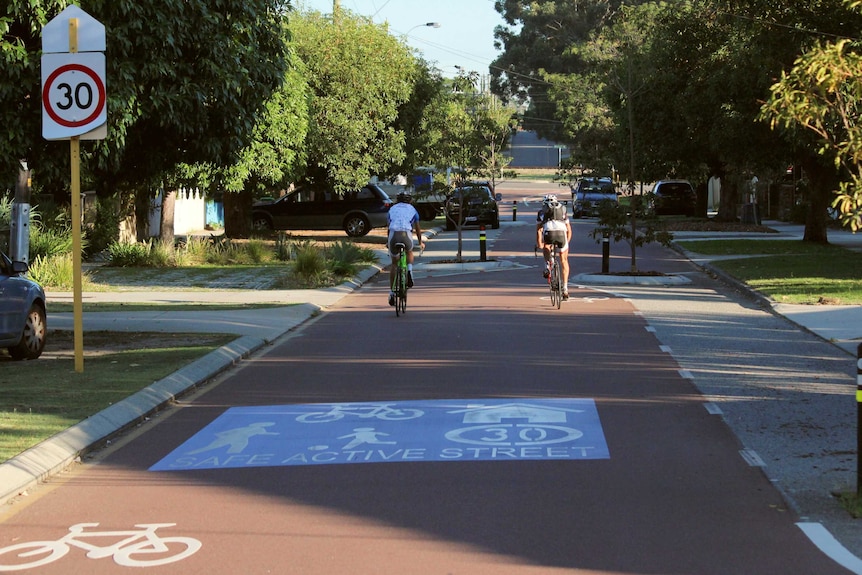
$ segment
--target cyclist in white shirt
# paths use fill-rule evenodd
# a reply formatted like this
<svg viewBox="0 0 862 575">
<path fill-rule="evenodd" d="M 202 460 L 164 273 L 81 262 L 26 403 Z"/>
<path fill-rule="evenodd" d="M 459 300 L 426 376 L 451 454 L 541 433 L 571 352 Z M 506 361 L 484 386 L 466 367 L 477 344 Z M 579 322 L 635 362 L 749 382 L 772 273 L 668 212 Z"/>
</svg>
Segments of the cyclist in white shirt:
<svg viewBox="0 0 862 575">
<path fill-rule="evenodd" d="M 387 244 L 392 260 L 392 265 L 390 269 L 390 284 L 389 305 L 395 306 L 394 281 L 398 255 L 394 245 L 401 243 L 405 245 L 408 268 L 407 288 L 413 287 L 414 283 L 412 273 L 414 256 L 413 251 L 413 241 L 410 233 L 415 231 L 421 250 L 425 247 L 419 222 L 420 218 L 418 212 L 412 204 L 412 196 L 405 192 L 400 192 L 397 196 L 397 203 L 391 207 L 388 213 L 388 240 Z"/>
<path fill-rule="evenodd" d="M 542 249 L 546 265 L 542 273 L 545 278 L 549 277 L 549 271 L 547 265 L 550 261 L 554 242 L 559 242 L 561 246 L 561 262 L 563 282 L 562 296 L 563 300 L 569 300 L 568 288 L 569 266 L 569 245 L 572 235 L 572 229 L 564 205 L 560 203 L 554 194 L 544 196 L 542 209 L 537 213 L 537 247 Z"/>
</svg>

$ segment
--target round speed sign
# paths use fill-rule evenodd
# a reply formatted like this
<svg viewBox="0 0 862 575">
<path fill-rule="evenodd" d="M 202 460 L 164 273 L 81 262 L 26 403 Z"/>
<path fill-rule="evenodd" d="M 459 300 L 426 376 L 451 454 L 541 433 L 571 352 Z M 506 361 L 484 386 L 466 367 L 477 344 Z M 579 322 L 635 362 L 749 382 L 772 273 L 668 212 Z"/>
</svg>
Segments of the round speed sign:
<svg viewBox="0 0 862 575">
<path fill-rule="evenodd" d="M 60 139 L 81 135 L 104 124 L 107 120 L 106 100 L 104 55 L 99 53 L 70 53 L 68 54 L 44 54 L 42 61 L 42 76 L 43 136 L 49 139 Z"/>
</svg>

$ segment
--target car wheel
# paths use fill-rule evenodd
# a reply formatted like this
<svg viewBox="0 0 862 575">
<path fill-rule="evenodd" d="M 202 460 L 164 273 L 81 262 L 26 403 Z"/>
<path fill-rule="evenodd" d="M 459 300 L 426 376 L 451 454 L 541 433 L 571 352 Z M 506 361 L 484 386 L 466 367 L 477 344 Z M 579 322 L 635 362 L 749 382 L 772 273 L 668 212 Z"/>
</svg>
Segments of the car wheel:
<svg viewBox="0 0 862 575">
<path fill-rule="evenodd" d="M 427 205 L 422 206 L 418 206 L 418 210 L 420 214 L 420 219 L 423 221 L 433 221 L 437 216 L 436 210 L 433 206 Z"/>
<path fill-rule="evenodd" d="M 499 216 L 498 214 L 494 216 L 494 217 L 491 224 L 492 229 L 499 229 L 500 227 L 500 223 Z"/>
<path fill-rule="evenodd" d="M 345 220 L 343 228 L 349 237 L 358 237 L 366 235 L 370 230 L 370 224 L 367 218 L 364 215 L 359 214 L 348 216 Z"/>
<path fill-rule="evenodd" d="M 266 216 L 259 215 L 254 217 L 252 223 L 252 229 L 255 231 L 273 231 L 273 226 L 272 221 Z"/>
<path fill-rule="evenodd" d="M 44 308 L 38 304 L 33 304 L 28 313 L 20 342 L 15 346 L 8 348 L 11 357 L 16 360 L 35 359 L 41 355 L 45 345 L 47 332 L 46 319 L 46 314 Z"/>
</svg>

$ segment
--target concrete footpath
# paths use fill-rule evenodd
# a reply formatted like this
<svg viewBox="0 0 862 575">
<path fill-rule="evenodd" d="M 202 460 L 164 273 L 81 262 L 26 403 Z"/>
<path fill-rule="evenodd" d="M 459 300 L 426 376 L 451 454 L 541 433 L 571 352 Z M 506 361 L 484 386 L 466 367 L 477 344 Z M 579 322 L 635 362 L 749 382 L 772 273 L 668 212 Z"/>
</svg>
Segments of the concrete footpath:
<svg viewBox="0 0 862 575">
<path fill-rule="evenodd" d="M 352 280 L 336 287 L 312 290 L 233 290 L 88 292 L 83 295 L 84 302 L 147 302 L 158 303 L 277 304 L 261 309 L 193 311 L 88 312 L 83 319 L 83 330 L 236 333 L 239 338 L 137 393 L 0 465 L 0 498 L 5 503 L 75 462 L 82 454 L 135 425 L 162 406 L 205 382 L 247 356 L 301 325 L 358 288 L 382 270 L 385 255 L 381 251 L 379 264 L 365 269 Z M 810 306 L 769 303 L 772 310 L 855 357 L 857 347 L 862 341 L 862 306 Z M 801 239 L 804 228 L 777 222 L 763 222 L 780 232 L 776 234 L 738 234 L 695 232 L 675 232 L 676 241 L 731 238 Z M 575 283 L 607 285 L 642 281 L 630 276 L 602 276 L 583 274 L 573 279 Z M 862 235 L 829 230 L 830 242 L 862 252 Z M 473 264 L 453 264 L 453 273 L 469 273 L 507 265 L 512 262 L 485 262 Z M 52 329 L 73 329 L 72 313 L 49 313 L 48 326 Z M 721 274 L 709 264 L 713 259 L 682 251 L 696 264 L 713 273 Z M 49 293 L 49 302 L 72 302 L 71 293 Z M 417 280 L 423 276 L 422 263 L 416 263 Z M 427 236 L 435 235 L 439 230 L 432 230 Z M 641 278 L 651 282 L 662 280 Z"/>
</svg>

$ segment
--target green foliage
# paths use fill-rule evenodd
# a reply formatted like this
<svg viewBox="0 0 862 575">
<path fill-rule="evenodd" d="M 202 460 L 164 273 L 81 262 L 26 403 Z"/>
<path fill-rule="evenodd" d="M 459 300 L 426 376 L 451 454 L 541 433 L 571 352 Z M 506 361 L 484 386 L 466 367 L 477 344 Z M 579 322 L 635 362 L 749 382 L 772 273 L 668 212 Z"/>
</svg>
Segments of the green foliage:
<svg viewBox="0 0 862 575">
<path fill-rule="evenodd" d="M 398 165 L 404 156 L 405 136 L 396 124 L 400 107 L 410 98 L 416 64 L 410 50 L 383 27 L 342 9 L 337 24 L 315 12 L 294 14 L 290 23 L 292 45 L 305 66 L 308 84 L 311 94 L 309 112 L 310 120 L 306 143 L 308 154 L 308 169 L 305 177 L 310 183 L 327 184 L 337 191 L 344 191 L 366 183 L 372 175 L 386 172 L 391 166 Z"/>
<path fill-rule="evenodd" d="M 600 203 L 599 210 L 598 226 L 589 233 L 598 243 L 606 236 L 616 242 L 624 240 L 631 246 L 631 272 L 638 272 L 636 249 L 649 243 L 657 242 L 664 246 L 669 246 L 673 239 L 673 235 L 667 231 L 661 219 L 655 215 L 649 207 L 652 203 L 650 194 L 631 195 L 625 203 L 618 203 L 608 200 Z"/>
<path fill-rule="evenodd" d="M 97 253 L 103 251 L 113 242 L 119 240 L 119 227 L 121 219 L 117 208 L 115 199 L 107 198 L 97 198 L 96 203 L 94 223 L 87 233 L 88 247 L 88 253 Z"/>
<path fill-rule="evenodd" d="M 292 242 L 284 232 L 278 232 L 276 239 L 275 250 L 275 256 L 278 261 L 289 261 L 292 257 Z"/>
<path fill-rule="evenodd" d="M 30 261 L 28 276 L 42 286 L 63 291 L 71 291 L 74 286 L 74 267 L 72 253 L 61 253 L 52 255 L 40 255 Z M 89 273 L 85 269 L 82 273 L 82 285 L 85 290 L 92 285 Z"/>
<path fill-rule="evenodd" d="M 152 246 L 152 242 L 139 243 L 113 242 L 108 247 L 108 265 L 119 267 L 136 267 L 149 265 L 149 257 Z"/>
<path fill-rule="evenodd" d="M 342 240 L 333 244 L 328 247 L 326 255 L 330 270 L 338 277 L 349 276 L 355 274 L 358 267 L 357 263 L 374 261 L 375 257 L 372 250 L 365 248 L 361 248 L 349 241 Z"/>
<path fill-rule="evenodd" d="M 107 27 L 108 133 L 106 141 L 82 143 L 82 178 L 94 182 L 101 195 L 150 185 L 182 163 L 210 162 L 222 165 L 247 144 L 265 102 L 284 81 L 287 68 L 284 24 L 286 3 L 282 0 L 249 0 L 141 2 L 134 0 L 89 0 L 82 8 Z M 12 1 L 0 19 L 0 73 L 5 80 L 0 88 L 0 123 L 5 131 L 0 143 L 0 183 L 14 181 L 20 157 L 36 168 L 34 186 L 52 190 L 67 190 L 69 173 L 69 148 L 41 139 L 40 35 L 42 27 L 68 4 L 67 0 Z"/>
<path fill-rule="evenodd" d="M 318 246 L 308 243 L 297 248 L 296 255 L 294 262 L 294 273 L 308 281 L 312 281 L 322 275 L 326 269 L 326 262 L 323 253 Z"/>
<path fill-rule="evenodd" d="M 848 177 L 841 183 L 833 204 L 840 211 L 842 222 L 854 231 L 862 231 L 862 123 L 858 114 L 862 105 L 862 56 L 859 52 L 862 44 L 841 40 L 833 43 L 818 44 L 797 59 L 789 72 L 783 72 L 780 81 L 772 86 L 770 99 L 763 107 L 761 117 L 770 121 L 773 127 L 780 126 L 786 129 L 803 128 L 817 136 L 819 154 L 831 159 Z"/>
</svg>

